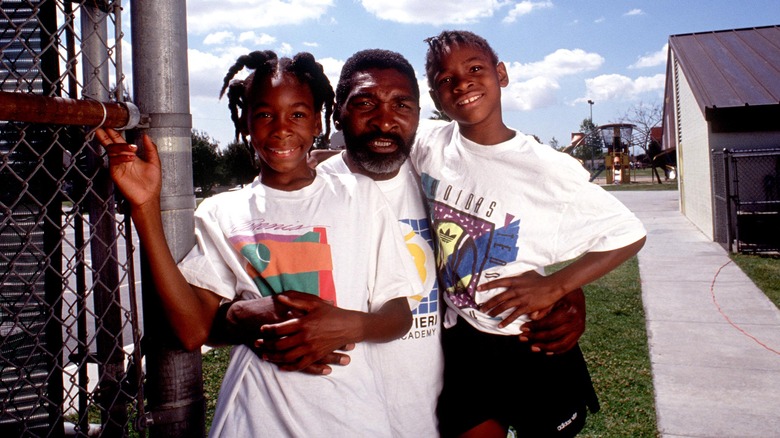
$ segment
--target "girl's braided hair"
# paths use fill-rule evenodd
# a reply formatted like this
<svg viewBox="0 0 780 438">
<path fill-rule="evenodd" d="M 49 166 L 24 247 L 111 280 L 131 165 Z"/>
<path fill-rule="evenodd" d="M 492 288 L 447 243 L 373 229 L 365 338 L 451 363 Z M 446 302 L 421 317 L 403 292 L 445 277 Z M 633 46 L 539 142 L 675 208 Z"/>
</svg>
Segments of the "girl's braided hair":
<svg viewBox="0 0 780 438">
<path fill-rule="evenodd" d="M 428 38 L 424 40 L 428 45 L 428 49 L 426 55 L 425 69 L 428 82 L 430 88 L 434 89 L 434 82 L 435 76 L 441 68 L 441 60 L 446 49 L 455 46 L 468 46 L 482 50 L 488 55 L 494 64 L 498 64 L 499 60 L 498 56 L 494 50 L 485 39 L 480 36 L 468 31 L 452 31 L 444 30 L 439 35 Z"/>
<path fill-rule="evenodd" d="M 227 89 L 228 105 L 236 131 L 236 140 L 240 139 L 252 150 L 244 133 L 246 120 L 244 113 L 252 102 L 262 81 L 254 81 L 258 77 L 268 77 L 280 72 L 293 74 L 302 83 L 307 85 L 312 92 L 315 111 L 322 111 L 324 106 L 325 127 L 324 138 L 329 138 L 330 130 L 330 119 L 333 111 L 334 99 L 334 92 L 329 80 L 325 74 L 322 65 L 316 62 L 314 57 L 310 53 L 304 52 L 299 53 L 291 59 L 286 57 L 279 59 L 273 51 L 255 51 L 246 55 L 240 56 L 234 65 L 230 67 L 223 81 L 223 85 L 220 92 L 220 98 L 224 95 Z M 234 76 L 244 68 L 255 70 L 248 77 L 242 80 L 233 80 Z"/>
</svg>

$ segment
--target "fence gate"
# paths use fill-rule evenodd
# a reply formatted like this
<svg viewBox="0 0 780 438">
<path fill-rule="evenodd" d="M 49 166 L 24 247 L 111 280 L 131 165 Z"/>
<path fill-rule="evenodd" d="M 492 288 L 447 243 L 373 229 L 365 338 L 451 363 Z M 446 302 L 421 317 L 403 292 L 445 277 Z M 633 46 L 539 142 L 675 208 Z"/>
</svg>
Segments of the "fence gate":
<svg viewBox="0 0 780 438">
<path fill-rule="evenodd" d="M 139 305 L 136 289 L 136 262 L 128 220 L 117 206 L 102 150 L 94 145 L 91 125 L 108 124 L 110 103 L 125 100 L 121 55 L 121 17 L 119 1 L 1 0 L 0 5 L 0 91 L 5 99 L 26 96 L 49 98 L 47 105 L 22 111 L 29 120 L 20 122 L 18 118 L 0 117 L 0 337 L 0 437 L 31 436 L 124 436 L 131 433 L 133 419 L 143 416 Z"/>
<path fill-rule="evenodd" d="M 780 235 L 777 231 L 780 227 L 780 148 L 754 149 L 735 149 L 712 151 L 712 156 L 715 240 L 723 245 L 727 250 L 743 253 L 764 253 L 780 251 Z"/>
</svg>

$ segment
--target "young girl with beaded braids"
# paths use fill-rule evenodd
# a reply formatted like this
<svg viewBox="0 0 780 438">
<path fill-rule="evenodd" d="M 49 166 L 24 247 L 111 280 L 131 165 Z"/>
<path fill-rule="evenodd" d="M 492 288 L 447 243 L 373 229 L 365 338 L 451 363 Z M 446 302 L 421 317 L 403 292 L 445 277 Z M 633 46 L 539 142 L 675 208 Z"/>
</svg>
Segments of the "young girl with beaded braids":
<svg viewBox="0 0 780 438">
<path fill-rule="evenodd" d="M 220 301 L 258 299 L 267 301 L 282 322 L 266 325 L 261 329 L 284 355 L 275 359 L 292 365 L 284 369 L 300 369 L 342 346 L 355 343 L 348 366 L 334 368 L 324 376 L 286 371 L 275 364 L 261 359 L 246 345 L 235 346 L 220 392 L 210 436 L 388 436 L 390 432 L 381 382 L 373 372 L 374 343 L 393 340 L 407 332 L 412 320 L 406 297 L 421 292 L 421 286 L 411 282 L 416 276 L 395 219 L 373 181 L 359 176 L 319 174 L 307 165 L 307 153 L 322 128 L 321 112 L 324 106 L 326 127 L 333 106 L 333 91 L 321 67 L 308 52 L 280 59 L 268 51 L 241 56 L 226 77 L 222 93 L 229 87 L 229 103 L 238 134 L 249 141 L 260 158 L 260 174 L 251 185 L 237 191 L 220 194 L 204 200 L 195 213 L 196 247 L 177 265 L 167 247 L 160 218 L 161 171 L 155 144 L 145 135 L 141 152 L 113 130 L 98 130 L 98 138 L 108 151 L 112 178 L 131 204 L 131 213 L 153 272 L 155 285 L 172 326 L 186 348 L 199 348 L 207 339 Z M 244 81 L 229 81 L 243 68 L 255 70 Z"/>
</svg>

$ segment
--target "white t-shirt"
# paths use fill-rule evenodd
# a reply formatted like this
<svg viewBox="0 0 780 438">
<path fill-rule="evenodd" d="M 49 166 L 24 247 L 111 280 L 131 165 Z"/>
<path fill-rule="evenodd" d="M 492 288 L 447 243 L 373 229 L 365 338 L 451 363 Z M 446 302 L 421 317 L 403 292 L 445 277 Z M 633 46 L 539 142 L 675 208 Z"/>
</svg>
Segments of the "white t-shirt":
<svg viewBox="0 0 780 438">
<path fill-rule="evenodd" d="M 375 311 L 391 299 L 421 293 L 421 285 L 407 274 L 411 268 L 398 224 L 381 193 L 370 179 L 359 176 L 318 174 L 312 184 L 294 192 L 275 190 L 262 185 L 257 178 L 249 187 L 203 200 L 195 215 L 197 244 L 179 266 L 186 279 L 192 284 L 212 291 L 226 299 L 248 299 L 288 290 L 308 292 L 333 301 L 339 307 L 366 312 Z M 218 398 L 210 436 L 236 437 L 241 436 L 391 436 L 383 386 L 374 370 L 380 365 L 376 363 L 375 344 L 359 343 L 350 353 L 351 363 L 346 366 L 334 366 L 331 375 L 322 376 L 280 371 L 276 365 L 261 360 L 246 346 L 234 347 Z"/>
<path fill-rule="evenodd" d="M 375 181 L 391 206 L 392 211 L 397 215 L 409 251 L 423 283 L 425 294 L 410 298 L 414 321 L 409 333 L 400 339 L 388 343 L 376 345 L 380 360 L 393 433 L 397 437 L 438 437 L 436 410 L 437 399 L 442 386 L 443 360 L 440 338 L 440 315 L 432 236 L 420 191 L 419 178 L 409 163 L 405 162 L 394 179 Z M 342 153 L 319 164 L 318 170 L 330 173 L 351 173 L 344 160 Z"/>
<path fill-rule="evenodd" d="M 641 239 L 646 233 L 637 217 L 613 196 L 589 181 L 589 174 L 574 158 L 537 142 L 533 137 L 519 133 L 509 141 L 491 146 L 478 145 L 461 136 L 456 123 L 421 125 L 411 159 L 420 174 L 423 191 L 428 202 L 438 246 L 437 270 L 447 308 L 445 327 L 451 326 L 459 315 L 479 330 L 497 334 L 518 334 L 526 318 L 520 318 L 501 330 L 496 326 L 512 309 L 495 318 L 479 311 L 477 306 L 505 289 L 477 292 L 475 287 L 485 282 L 534 270 L 541 272 L 548 265 L 573 259 L 585 253 L 617 249 Z"/>
</svg>

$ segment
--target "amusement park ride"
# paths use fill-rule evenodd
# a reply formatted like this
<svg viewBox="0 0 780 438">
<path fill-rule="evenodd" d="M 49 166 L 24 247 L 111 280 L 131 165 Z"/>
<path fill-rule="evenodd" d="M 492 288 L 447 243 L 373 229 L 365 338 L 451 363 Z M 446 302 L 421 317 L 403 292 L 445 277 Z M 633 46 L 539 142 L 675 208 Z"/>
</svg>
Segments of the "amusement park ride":
<svg viewBox="0 0 780 438">
<path fill-rule="evenodd" d="M 634 125 L 628 124 L 610 124 L 600 126 L 597 128 L 601 133 L 602 138 L 607 151 L 605 155 L 606 179 L 607 184 L 620 183 L 630 183 L 630 162 L 629 147 L 632 136 L 632 132 Z"/>
<path fill-rule="evenodd" d="M 629 147 L 631 142 L 634 125 L 621 123 L 622 124 L 611 124 L 598 126 L 596 129 L 600 134 L 606 152 L 604 156 L 604 166 L 597 168 L 591 165 L 591 182 L 603 171 L 606 170 L 606 180 L 607 184 L 619 183 L 630 183 L 630 158 Z M 588 136 L 578 133 L 571 145 L 563 149 L 563 152 L 570 153 L 577 147 L 587 144 Z M 593 136 L 597 135 L 594 130 Z"/>
</svg>

